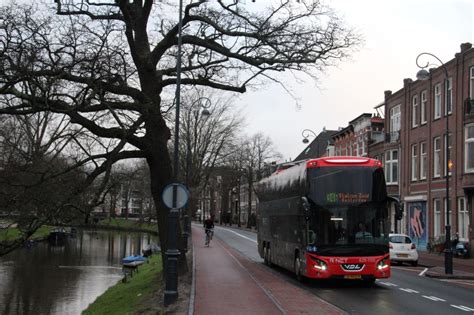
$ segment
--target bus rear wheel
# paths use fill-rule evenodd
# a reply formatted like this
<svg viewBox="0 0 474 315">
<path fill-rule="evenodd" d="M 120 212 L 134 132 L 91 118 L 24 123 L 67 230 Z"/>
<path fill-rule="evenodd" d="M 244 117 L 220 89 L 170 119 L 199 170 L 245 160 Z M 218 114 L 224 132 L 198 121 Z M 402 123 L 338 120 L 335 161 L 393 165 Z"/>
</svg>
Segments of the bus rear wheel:
<svg viewBox="0 0 474 315">
<path fill-rule="evenodd" d="M 268 256 L 268 245 L 264 245 L 263 249 L 264 263 L 265 265 L 269 265 Z"/>
</svg>

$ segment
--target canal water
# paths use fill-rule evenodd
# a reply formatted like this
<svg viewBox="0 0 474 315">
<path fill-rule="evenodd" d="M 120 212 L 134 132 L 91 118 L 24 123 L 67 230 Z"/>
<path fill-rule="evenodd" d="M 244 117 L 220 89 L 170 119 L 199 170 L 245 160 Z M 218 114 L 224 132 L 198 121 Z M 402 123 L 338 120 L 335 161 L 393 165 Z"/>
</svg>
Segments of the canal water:
<svg viewBox="0 0 474 315">
<path fill-rule="evenodd" d="M 79 314 L 100 295 L 122 278 L 121 259 L 126 256 L 140 253 L 145 244 L 156 243 L 156 238 L 145 233 L 132 233 L 105 231 L 79 231 L 75 237 L 69 237 L 63 246 L 53 246 L 45 242 L 37 243 L 30 248 L 22 248 L 0 258 L 0 314 Z"/>
</svg>

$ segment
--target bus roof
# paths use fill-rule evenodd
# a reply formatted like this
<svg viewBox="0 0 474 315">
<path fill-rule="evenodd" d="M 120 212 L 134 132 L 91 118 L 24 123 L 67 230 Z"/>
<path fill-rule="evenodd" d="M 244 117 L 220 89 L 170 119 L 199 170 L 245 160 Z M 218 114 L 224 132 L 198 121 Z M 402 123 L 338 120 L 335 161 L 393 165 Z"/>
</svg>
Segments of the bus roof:
<svg viewBox="0 0 474 315">
<path fill-rule="evenodd" d="M 347 156 L 332 156 L 330 157 L 322 157 L 320 158 L 307 160 L 306 164 L 306 168 L 326 167 L 345 166 L 356 166 L 377 167 L 381 167 L 382 163 L 375 159 L 365 157 Z"/>
</svg>

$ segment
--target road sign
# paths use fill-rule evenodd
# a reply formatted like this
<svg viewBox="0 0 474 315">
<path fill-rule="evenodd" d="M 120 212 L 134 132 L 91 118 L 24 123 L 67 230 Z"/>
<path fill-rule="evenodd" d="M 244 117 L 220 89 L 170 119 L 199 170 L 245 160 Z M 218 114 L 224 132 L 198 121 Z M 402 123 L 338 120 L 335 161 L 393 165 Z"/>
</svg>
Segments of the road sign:
<svg viewBox="0 0 474 315">
<path fill-rule="evenodd" d="M 189 193 L 187 189 L 184 185 L 177 183 L 172 183 L 165 187 L 162 194 L 162 199 L 165 204 L 168 208 L 178 208 L 176 209 L 182 208 L 187 204 L 189 197 Z M 176 201 L 176 207 L 173 207 L 173 187 L 176 186 L 176 194 L 177 192 Z"/>
</svg>

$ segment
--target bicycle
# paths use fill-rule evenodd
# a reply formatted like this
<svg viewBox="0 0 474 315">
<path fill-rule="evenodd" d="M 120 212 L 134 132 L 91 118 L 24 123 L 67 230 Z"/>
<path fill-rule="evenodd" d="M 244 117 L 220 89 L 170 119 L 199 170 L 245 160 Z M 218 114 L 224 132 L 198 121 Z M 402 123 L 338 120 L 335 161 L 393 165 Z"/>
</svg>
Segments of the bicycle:
<svg viewBox="0 0 474 315">
<path fill-rule="evenodd" d="M 209 247 L 210 240 L 212 240 L 213 234 L 213 229 L 206 229 L 205 232 L 205 246 L 208 246 Z"/>
</svg>

